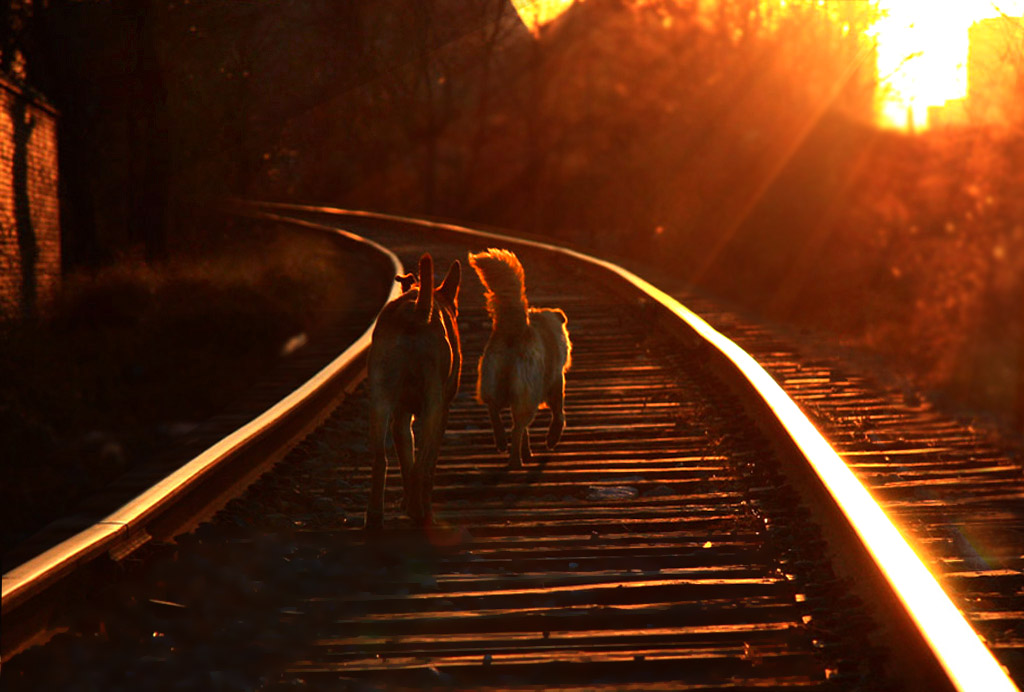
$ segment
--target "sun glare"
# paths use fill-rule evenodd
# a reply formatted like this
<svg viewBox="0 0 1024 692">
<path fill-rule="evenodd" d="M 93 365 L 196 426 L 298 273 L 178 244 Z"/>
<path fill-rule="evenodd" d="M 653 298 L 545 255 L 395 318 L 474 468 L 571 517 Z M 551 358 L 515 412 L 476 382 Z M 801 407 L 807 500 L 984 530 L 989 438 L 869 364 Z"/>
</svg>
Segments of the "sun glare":
<svg viewBox="0 0 1024 692">
<path fill-rule="evenodd" d="M 1018 16 L 1024 15 L 1024 2 L 1019 0 L 882 0 L 879 7 L 886 15 L 873 26 L 872 33 L 877 41 L 878 59 L 880 121 L 883 126 L 904 128 L 911 122 L 916 130 L 928 127 L 928 108 L 932 106 L 956 108 L 956 101 L 967 96 L 968 30 L 974 22 L 1003 15 Z"/>
<path fill-rule="evenodd" d="M 877 69 L 879 84 L 877 96 L 879 124 L 884 127 L 921 130 L 929 126 L 929 111 L 947 123 L 965 120 L 968 83 L 969 28 L 977 21 L 1003 16 L 1024 18 L 1024 0 L 876 0 L 882 16 L 869 31 L 877 45 Z M 558 17 L 572 5 L 575 0 L 512 0 L 525 25 L 535 34 L 540 27 Z"/>
<path fill-rule="evenodd" d="M 573 4 L 574 0 L 513 0 L 513 4 L 522 21 L 535 35 L 540 27 L 556 18 L 563 13 Z"/>
</svg>

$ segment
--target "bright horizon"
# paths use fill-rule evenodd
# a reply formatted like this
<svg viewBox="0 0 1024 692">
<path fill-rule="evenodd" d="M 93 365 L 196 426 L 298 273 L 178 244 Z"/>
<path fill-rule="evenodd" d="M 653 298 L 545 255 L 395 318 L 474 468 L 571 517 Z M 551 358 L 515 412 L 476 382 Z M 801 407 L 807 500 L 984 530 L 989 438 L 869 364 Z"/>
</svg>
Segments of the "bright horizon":
<svg viewBox="0 0 1024 692">
<path fill-rule="evenodd" d="M 888 15 L 877 22 L 870 31 L 877 41 L 878 51 L 879 99 L 878 122 L 883 127 L 906 128 L 908 108 L 912 108 L 914 128 L 927 128 L 928 106 L 941 106 L 950 100 L 965 98 L 967 91 L 968 29 L 974 22 L 1005 15 L 1024 16 L 1024 1 L 1013 0 L 882 0 L 879 7 Z"/>
<path fill-rule="evenodd" d="M 573 4 L 574 0 L 512 0 L 513 5 L 516 9 L 522 21 L 534 34 L 539 27 L 555 19 L 567 10 Z"/>
<path fill-rule="evenodd" d="M 906 129 L 909 109 L 912 109 L 914 129 L 925 129 L 928 124 L 928 106 L 943 106 L 947 101 L 965 98 L 967 91 L 968 29 L 974 22 L 1004 15 L 1024 17 L 1024 0 L 878 0 L 879 9 L 885 14 L 869 31 L 877 42 L 877 69 L 880 82 L 877 101 L 876 123 L 882 127 Z M 575 0 L 512 0 L 521 18 L 532 31 L 558 17 L 572 5 Z"/>
</svg>

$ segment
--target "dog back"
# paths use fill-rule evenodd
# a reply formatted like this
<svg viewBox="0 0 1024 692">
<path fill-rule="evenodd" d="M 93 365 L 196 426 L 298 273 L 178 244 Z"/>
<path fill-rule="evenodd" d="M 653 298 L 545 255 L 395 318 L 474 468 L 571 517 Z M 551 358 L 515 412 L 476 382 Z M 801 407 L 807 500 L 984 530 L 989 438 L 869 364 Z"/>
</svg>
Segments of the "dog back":
<svg viewBox="0 0 1024 692">
<path fill-rule="evenodd" d="M 544 362 L 545 380 L 549 383 L 556 381 L 571 365 L 571 344 L 568 332 L 566 314 L 560 309 L 543 308 L 530 310 L 530 325 L 535 328 L 544 345 Z"/>
<path fill-rule="evenodd" d="M 461 367 L 461 351 L 457 320 L 457 303 L 460 263 L 454 262 L 441 286 L 433 291 L 432 266 L 429 256 L 425 256 L 427 267 L 421 259 L 420 273 L 422 284 L 411 288 L 386 306 L 380 313 L 373 334 L 368 364 L 371 395 L 388 408 L 419 414 L 427 403 L 423 399 L 424 392 L 433 391 L 439 383 L 444 393 L 444 404 L 449 403 L 457 391 Z M 407 277 L 396 277 L 400 282 Z"/>
</svg>

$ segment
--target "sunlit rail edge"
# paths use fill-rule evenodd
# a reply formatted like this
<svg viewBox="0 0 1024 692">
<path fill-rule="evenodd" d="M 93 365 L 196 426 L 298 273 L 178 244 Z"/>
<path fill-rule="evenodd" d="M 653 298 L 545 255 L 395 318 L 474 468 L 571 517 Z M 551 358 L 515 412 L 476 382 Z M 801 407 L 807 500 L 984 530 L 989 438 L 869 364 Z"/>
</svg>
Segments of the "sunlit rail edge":
<svg viewBox="0 0 1024 692">
<path fill-rule="evenodd" d="M 201 482 L 232 454 L 259 439 L 269 429 L 326 386 L 345 369 L 350 367 L 368 350 L 375 321 L 348 348 L 299 387 L 258 416 L 202 452 L 162 480 L 95 524 L 3 574 L 2 579 L 2 613 L 5 620 L 22 604 L 45 591 L 55 583 L 81 566 L 103 555 L 128 552 L 149 540 L 147 524 L 155 514 L 171 505 L 190 488 Z M 405 273 L 398 256 L 386 248 L 356 234 L 260 212 L 259 218 L 282 221 L 330 232 L 371 248 L 387 257 L 395 274 Z M 393 282 L 385 302 L 399 296 L 400 286 Z M 5 653 L 10 645 L 5 640 Z"/>
<path fill-rule="evenodd" d="M 866 488 L 861 484 L 836 451 L 783 389 L 750 355 L 678 301 L 643 279 L 616 265 L 575 250 L 543 242 L 440 222 L 366 211 L 277 203 L 258 203 L 262 207 L 331 214 L 412 224 L 499 242 L 509 242 L 559 253 L 612 272 L 631 283 L 670 310 L 729 359 L 772 410 L 794 443 L 801 451 L 867 550 L 956 689 L 966 692 L 1011 692 L 1019 690 L 969 623 Z"/>
</svg>

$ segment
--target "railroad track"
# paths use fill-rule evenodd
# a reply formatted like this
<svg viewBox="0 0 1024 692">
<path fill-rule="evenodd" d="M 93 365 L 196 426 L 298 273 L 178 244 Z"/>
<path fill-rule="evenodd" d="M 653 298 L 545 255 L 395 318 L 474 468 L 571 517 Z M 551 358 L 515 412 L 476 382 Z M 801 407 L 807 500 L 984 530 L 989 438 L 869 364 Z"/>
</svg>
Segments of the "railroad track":
<svg viewBox="0 0 1024 692">
<path fill-rule="evenodd" d="M 754 355 L 825 432 L 832 443 L 914 545 L 916 550 L 1004 665 L 1011 669 L 1017 682 L 1024 678 L 1024 555 L 1024 479 L 1020 450 L 1013 456 L 973 426 L 944 417 L 918 397 L 895 388 L 885 388 L 849 372 L 832 358 L 799 356 L 792 348 L 757 325 L 745 324 L 733 316 L 710 316 L 730 338 Z"/>
<path fill-rule="evenodd" d="M 489 331 L 478 282 L 464 272 L 460 317 L 466 366 L 439 463 L 434 503 L 441 525 L 426 532 L 413 527 L 397 512 L 400 482 L 391 468 L 385 533 L 369 535 L 360 529 L 369 480 L 364 391 L 354 388 L 325 423 L 209 522 L 173 543 L 152 540 L 121 561 L 115 586 L 101 590 L 96 579 L 76 588 L 100 591 L 57 622 L 76 629 L 12 659 L 0 681 L 11 688 L 339 689 L 444 688 L 483 689 L 1014 689 L 977 640 L 953 646 L 982 652 L 965 673 L 912 621 L 879 568 L 800 451 L 759 397 L 741 386 L 725 357 L 649 295 L 604 270 L 537 248 L 520 246 L 531 302 L 565 309 L 574 343 L 574 363 L 567 384 L 567 429 L 558 449 L 513 472 L 493 446 L 485 409 L 472 401 L 475 364 Z M 499 242 L 391 220 L 348 216 L 343 223 L 395 250 L 408 267 L 427 249 L 438 265 Z M 338 222 L 333 214 L 301 212 L 306 221 Z M 534 450 L 541 450 L 546 418 L 536 421 Z"/>
</svg>

